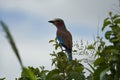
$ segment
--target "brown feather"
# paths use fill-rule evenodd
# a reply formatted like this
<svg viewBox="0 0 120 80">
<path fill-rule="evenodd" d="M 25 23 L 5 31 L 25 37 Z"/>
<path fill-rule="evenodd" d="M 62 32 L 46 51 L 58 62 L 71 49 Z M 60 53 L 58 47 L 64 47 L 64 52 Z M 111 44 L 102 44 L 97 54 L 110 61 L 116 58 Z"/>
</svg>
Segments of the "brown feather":
<svg viewBox="0 0 120 80">
<path fill-rule="evenodd" d="M 65 46 L 70 50 L 71 53 L 72 49 L 72 37 L 70 32 L 66 30 L 64 31 L 58 29 L 57 32 L 57 36 L 58 34 L 60 38 L 61 37 Z"/>
</svg>

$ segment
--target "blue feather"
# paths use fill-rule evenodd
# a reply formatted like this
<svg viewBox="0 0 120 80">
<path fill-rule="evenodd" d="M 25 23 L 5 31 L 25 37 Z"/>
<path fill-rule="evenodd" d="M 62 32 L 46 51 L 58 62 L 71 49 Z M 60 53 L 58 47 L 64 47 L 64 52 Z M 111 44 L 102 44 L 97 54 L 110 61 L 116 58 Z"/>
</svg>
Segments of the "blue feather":
<svg viewBox="0 0 120 80">
<path fill-rule="evenodd" d="M 64 44 L 62 38 L 61 37 L 57 35 L 57 38 L 60 44 Z"/>
<path fill-rule="evenodd" d="M 72 56 L 70 55 L 72 55 L 70 51 L 64 43 L 61 37 L 57 35 L 57 38 L 61 47 L 62 45 L 64 47 L 66 52 L 67 52 L 69 60 L 72 60 Z"/>
<path fill-rule="evenodd" d="M 57 38 L 59 42 L 60 46 L 63 46 L 66 50 L 67 48 L 67 47 L 64 43 L 61 37 L 57 35 Z"/>
</svg>

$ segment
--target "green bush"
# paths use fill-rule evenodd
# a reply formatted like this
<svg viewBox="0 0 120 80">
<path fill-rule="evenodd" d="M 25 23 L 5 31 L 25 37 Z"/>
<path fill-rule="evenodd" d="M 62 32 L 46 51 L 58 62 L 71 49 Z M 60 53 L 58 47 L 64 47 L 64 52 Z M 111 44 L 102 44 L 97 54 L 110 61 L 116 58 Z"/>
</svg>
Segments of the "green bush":
<svg viewBox="0 0 120 80">
<path fill-rule="evenodd" d="M 113 15 L 111 11 L 109 14 L 109 18 L 108 16 L 104 21 L 102 29 L 102 31 L 106 29 L 105 36 L 105 37 L 109 42 L 109 44 L 106 44 L 103 40 L 102 38 L 98 37 L 97 41 L 94 42 L 94 44 L 99 44 L 98 46 L 95 54 L 96 58 L 94 62 L 93 61 L 93 66 L 94 70 L 93 71 L 90 75 L 91 79 L 94 80 L 120 80 L 120 15 Z"/>
</svg>

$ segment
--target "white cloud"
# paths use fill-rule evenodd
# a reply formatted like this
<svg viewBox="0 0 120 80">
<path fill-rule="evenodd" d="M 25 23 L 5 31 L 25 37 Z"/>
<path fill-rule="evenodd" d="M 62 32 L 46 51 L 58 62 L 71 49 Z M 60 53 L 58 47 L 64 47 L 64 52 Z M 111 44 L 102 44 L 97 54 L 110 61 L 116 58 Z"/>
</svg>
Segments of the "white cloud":
<svg viewBox="0 0 120 80">
<path fill-rule="evenodd" d="M 111 0 L 113 1 L 105 0 L 76 0 L 72 1 L 68 0 L 51 0 L 53 1 L 45 0 L 18 0 L 20 1 L 12 0 L 4 0 L 2 1 L 1 1 L 0 5 L 0 9 L 9 10 L 18 10 L 26 12 L 28 14 L 35 15 L 46 18 L 47 19 L 57 17 L 61 17 L 70 22 L 81 23 L 95 25 L 100 21 L 103 20 L 104 17 L 106 17 L 107 13 L 111 10 L 114 4 L 117 4 L 117 0 Z"/>
</svg>

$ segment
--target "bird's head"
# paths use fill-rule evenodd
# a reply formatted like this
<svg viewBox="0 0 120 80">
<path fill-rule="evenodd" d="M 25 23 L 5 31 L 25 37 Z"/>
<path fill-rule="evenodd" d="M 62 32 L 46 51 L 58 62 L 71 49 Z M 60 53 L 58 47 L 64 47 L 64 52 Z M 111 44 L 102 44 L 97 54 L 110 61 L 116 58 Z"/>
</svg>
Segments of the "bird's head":
<svg viewBox="0 0 120 80">
<path fill-rule="evenodd" d="M 56 27 L 60 29 L 61 28 L 65 28 L 66 30 L 65 25 L 63 20 L 59 18 L 55 18 L 55 19 L 48 21 L 49 22 L 55 25 Z"/>
</svg>

